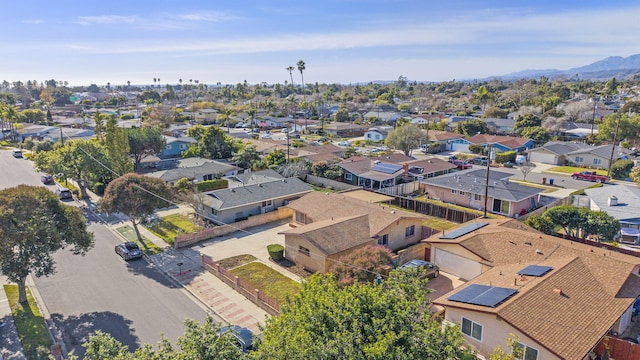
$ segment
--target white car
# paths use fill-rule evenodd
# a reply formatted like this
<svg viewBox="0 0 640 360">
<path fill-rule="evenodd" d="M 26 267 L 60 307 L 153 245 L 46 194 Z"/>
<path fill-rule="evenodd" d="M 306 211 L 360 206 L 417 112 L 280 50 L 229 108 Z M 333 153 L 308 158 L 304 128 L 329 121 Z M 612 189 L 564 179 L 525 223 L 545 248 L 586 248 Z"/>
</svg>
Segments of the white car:
<svg viewBox="0 0 640 360">
<path fill-rule="evenodd" d="M 342 146 L 351 146 L 351 143 L 348 141 L 341 141 L 337 143 L 339 144 L 337 145 Z"/>
<path fill-rule="evenodd" d="M 265 134 L 261 135 L 261 138 L 267 139 L 271 139 L 271 137 L 272 139 L 271 134 Z"/>
</svg>

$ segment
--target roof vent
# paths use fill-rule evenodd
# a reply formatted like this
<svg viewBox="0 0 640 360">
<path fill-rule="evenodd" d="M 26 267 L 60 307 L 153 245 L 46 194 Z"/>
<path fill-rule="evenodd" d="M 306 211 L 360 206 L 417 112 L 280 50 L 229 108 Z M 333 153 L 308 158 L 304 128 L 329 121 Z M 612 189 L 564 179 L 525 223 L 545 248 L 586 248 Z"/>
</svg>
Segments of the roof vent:
<svg viewBox="0 0 640 360">
<path fill-rule="evenodd" d="M 617 206 L 618 204 L 618 198 L 616 196 L 612 195 L 611 194 L 608 198 L 608 206 Z"/>
<path fill-rule="evenodd" d="M 539 254 L 543 254 L 543 253 L 540 249 L 536 249 L 536 253 Z"/>
</svg>

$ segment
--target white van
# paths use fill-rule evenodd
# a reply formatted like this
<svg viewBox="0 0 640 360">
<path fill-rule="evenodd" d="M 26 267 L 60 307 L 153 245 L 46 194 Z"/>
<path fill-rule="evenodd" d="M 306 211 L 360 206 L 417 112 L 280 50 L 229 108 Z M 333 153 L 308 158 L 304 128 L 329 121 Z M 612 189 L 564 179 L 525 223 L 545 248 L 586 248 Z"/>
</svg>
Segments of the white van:
<svg viewBox="0 0 640 360">
<path fill-rule="evenodd" d="M 14 151 L 13 149 L 12 155 L 13 153 L 13 157 L 18 158 L 23 158 L 23 154 L 21 150 L 19 149 L 15 149 Z"/>
</svg>

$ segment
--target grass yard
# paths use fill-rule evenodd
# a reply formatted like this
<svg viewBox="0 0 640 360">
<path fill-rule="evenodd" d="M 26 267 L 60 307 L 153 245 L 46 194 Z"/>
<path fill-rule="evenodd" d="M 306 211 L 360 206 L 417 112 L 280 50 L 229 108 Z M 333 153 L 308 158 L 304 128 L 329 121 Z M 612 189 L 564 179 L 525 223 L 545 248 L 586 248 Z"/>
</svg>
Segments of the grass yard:
<svg viewBox="0 0 640 360">
<path fill-rule="evenodd" d="M 162 252 L 162 249 L 158 247 L 155 243 L 148 239 L 143 236 L 144 244 L 140 243 L 137 238 L 137 236 L 133 227 L 129 225 L 126 225 L 115 229 L 128 241 L 136 242 L 144 252 L 148 255 L 153 255 Z"/>
<path fill-rule="evenodd" d="M 259 262 L 252 262 L 229 271 L 235 275 L 251 284 L 257 289 L 281 303 L 285 302 L 287 298 L 291 299 L 301 290 L 301 284 L 289 278 Z"/>
<path fill-rule="evenodd" d="M 221 266 L 227 269 L 232 269 L 246 264 L 258 260 L 255 256 L 248 254 L 242 254 L 244 255 L 239 255 L 217 261 L 216 262 Z"/>
<path fill-rule="evenodd" d="M 152 232 L 164 240 L 168 243 L 173 245 L 175 237 L 179 234 L 186 233 L 194 233 L 201 230 L 200 226 L 193 223 L 188 217 L 181 214 L 172 214 L 160 219 L 152 225 L 147 227 Z"/>
<path fill-rule="evenodd" d="M 440 231 L 445 231 L 455 227 L 459 226 L 460 224 L 453 222 L 448 221 L 444 219 L 434 217 L 430 217 L 422 223 L 424 226 Z"/>
<path fill-rule="evenodd" d="M 557 166 L 559 167 L 555 167 L 548 169 L 548 171 L 561 173 L 570 174 L 577 172 L 588 171 L 596 171 L 597 174 L 606 176 L 608 171 L 604 170 L 597 170 L 578 167 L 568 166 Z"/>
<path fill-rule="evenodd" d="M 445 206 L 451 209 L 462 211 L 466 212 L 480 215 L 484 215 L 484 211 L 472 209 L 452 204 L 443 202 L 439 200 L 429 199 L 425 199 L 424 197 L 419 200 L 426 202 L 441 206 Z M 503 216 L 487 212 L 487 217 L 492 218 L 504 218 Z"/>
<path fill-rule="evenodd" d="M 48 359 L 47 354 L 49 354 L 51 345 L 53 344 L 43 318 L 29 289 L 27 289 L 27 294 L 28 306 L 23 306 L 18 301 L 19 297 L 17 285 L 4 285 L 4 290 L 6 293 L 20 341 L 27 359 Z"/>
</svg>

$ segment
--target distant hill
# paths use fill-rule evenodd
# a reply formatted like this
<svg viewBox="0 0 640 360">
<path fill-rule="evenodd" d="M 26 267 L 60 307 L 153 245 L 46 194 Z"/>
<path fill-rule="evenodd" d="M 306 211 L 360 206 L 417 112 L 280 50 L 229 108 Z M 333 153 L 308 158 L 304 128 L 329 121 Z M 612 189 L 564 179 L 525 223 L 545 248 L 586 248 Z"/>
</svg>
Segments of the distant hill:
<svg viewBox="0 0 640 360">
<path fill-rule="evenodd" d="M 625 58 L 618 56 L 612 56 L 585 66 L 564 70 L 551 69 L 541 70 L 525 70 L 500 76 L 492 77 L 495 78 L 509 80 L 527 78 L 537 78 L 544 76 L 551 78 L 564 77 L 568 79 L 595 80 L 607 80 L 615 77 L 620 80 L 636 75 L 640 75 L 640 54 L 636 54 Z"/>
</svg>

